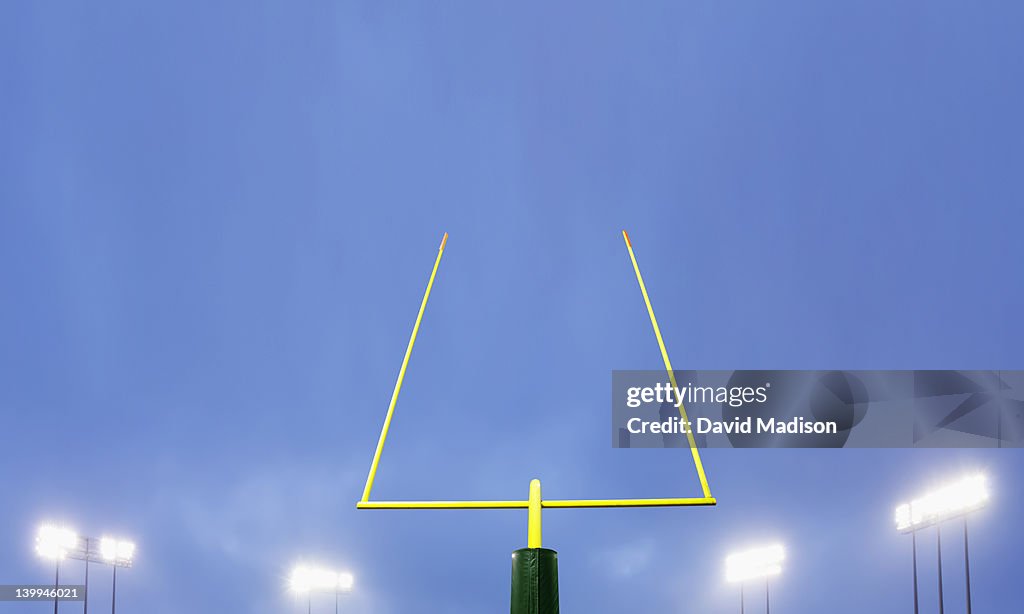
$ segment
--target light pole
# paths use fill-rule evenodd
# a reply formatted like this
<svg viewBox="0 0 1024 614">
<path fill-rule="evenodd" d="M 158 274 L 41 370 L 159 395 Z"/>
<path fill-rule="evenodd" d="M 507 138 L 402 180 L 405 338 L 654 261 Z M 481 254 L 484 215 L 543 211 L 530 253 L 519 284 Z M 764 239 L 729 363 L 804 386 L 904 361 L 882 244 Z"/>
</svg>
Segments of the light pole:
<svg viewBox="0 0 1024 614">
<path fill-rule="evenodd" d="M 917 563 L 916 534 L 916 530 L 911 531 L 912 537 L 912 555 L 913 577 L 914 612 L 914 614 L 919 614 L 918 576 Z"/>
<path fill-rule="evenodd" d="M 970 583 L 970 570 L 969 557 L 968 534 L 967 519 L 965 515 L 963 524 L 964 532 L 964 560 L 965 570 L 966 592 L 966 613 L 971 614 L 972 610 Z"/>
<path fill-rule="evenodd" d="M 350 592 L 354 584 L 354 576 L 348 572 L 339 572 L 337 580 L 337 584 L 335 588 L 335 614 L 338 614 L 339 610 L 338 611 L 339 593 L 342 592 Z"/>
<path fill-rule="evenodd" d="M 112 592 L 112 614 L 116 614 L 116 572 L 118 567 L 132 567 L 136 545 L 130 541 L 105 537 L 98 540 L 87 537 L 79 537 L 75 531 L 53 525 L 41 525 L 36 538 L 36 551 L 41 557 L 56 560 L 54 614 L 58 614 L 58 597 L 60 561 L 65 558 L 85 561 L 85 590 L 83 611 L 87 614 L 89 563 L 95 562 L 112 565 L 113 569 Z M 100 543 L 98 549 L 93 546 L 96 542 Z"/>
<path fill-rule="evenodd" d="M 132 542 L 108 537 L 103 537 L 99 540 L 100 544 L 99 552 L 100 561 L 113 567 L 112 578 L 112 614 L 116 614 L 116 579 L 118 567 L 132 567 L 136 545 Z"/>
<path fill-rule="evenodd" d="M 90 544 L 90 540 L 86 537 L 85 548 L 85 554 L 86 558 L 85 563 L 85 578 L 84 582 L 85 590 L 83 606 L 83 614 L 87 614 L 88 602 L 88 586 L 89 566 Z"/>
<path fill-rule="evenodd" d="M 940 614 L 944 612 L 943 580 L 942 573 L 941 522 L 964 516 L 964 552 L 967 613 L 971 614 L 971 602 L 967 514 L 987 506 L 990 495 L 986 476 L 978 474 L 962 478 L 909 503 L 898 506 L 895 513 L 896 529 L 902 533 L 911 533 L 912 537 L 914 576 L 914 592 L 915 614 L 918 612 L 918 592 L 916 554 L 916 534 L 918 530 L 932 526 L 936 527 L 937 543 L 939 610 Z"/>
<path fill-rule="evenodd" d="M 937 542 L 938 582 L 939 614 L 944 614 L 943 584 L 942 569 L 942 564 L 941 531 L 941 525 L 936 526 Z"/>
<path fill-rule="evenodd" d="M 740 584 L 741 608 L 741 614 L 745 614 L 745 581 L 753 579 L 764 578 L 765 584 L 766 614 L 770 611 L 769 578 L 782 572 L 782 563 L 785 558 L 785 550 L 780 544 L 748 550 L 730 555 L 726 559 L 726 577 L 727 581 Z"/>
<path fill-rule="evenodd" d="M 348 572 L 338 572 L 319 567 L 304 565 L 298 565 L 293 569 L 290 579 L 290 590 L 297 594 L 305 594 L 307 598 L 307 614 L 311 614 L 311 596 L 313 592 L 334 593 L 335 599 L 335 613 L 337 614 L 339 606 L 339 595 L 351 591 L 354 584 L 354 576 Z"/>
<path fill-rule="evenodd" d="M 45 524 L 38 529 L 36 540 L 36 552 L 40 557 L 55 561 L 54 604 L 54 614 L 58 614 L 59 596 L 59 583 L 60 561 L 77 549 L 79 540 L 76 532 L 70 529 L 53 525 Z"/>
</svg>

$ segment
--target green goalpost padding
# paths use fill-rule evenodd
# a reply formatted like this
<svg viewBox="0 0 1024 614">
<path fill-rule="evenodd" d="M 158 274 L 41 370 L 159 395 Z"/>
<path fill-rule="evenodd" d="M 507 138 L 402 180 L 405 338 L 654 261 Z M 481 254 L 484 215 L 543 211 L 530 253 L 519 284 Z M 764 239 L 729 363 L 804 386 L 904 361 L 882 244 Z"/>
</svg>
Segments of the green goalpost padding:
<svg viewBox="0 0 1024 614">
<path fill-rule="evenodd" d="M 524 548 L 512 552 L 511 605 L 510 614 L 559 614 L 559 604 L 557 552 L 546 548 Z"/>
</svg>

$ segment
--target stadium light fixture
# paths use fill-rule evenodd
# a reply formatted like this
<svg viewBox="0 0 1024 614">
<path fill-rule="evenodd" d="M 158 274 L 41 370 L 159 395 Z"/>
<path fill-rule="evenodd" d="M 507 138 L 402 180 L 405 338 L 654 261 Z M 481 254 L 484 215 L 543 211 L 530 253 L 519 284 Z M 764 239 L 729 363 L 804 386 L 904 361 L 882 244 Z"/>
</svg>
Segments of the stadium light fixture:
<svg viewBox="0 0 1024 614">
<path fill-rule="evenodd" d="M 338 573 L 322 568 L 301 565 L 294 568 L 291 578 L 291 587 L 293 591 L 301 593 L 327 591 L 334 591 L 338 586 Z"/>
<path fill-rule="evenodd" d="M 990 498 L 986 475 L 976 474 L 961 479 L 896 508 L 895 519 L 897 530 L 907 532 L 924 528 L 984 507 Z"/>
<path fill-rule="evenodd" d="M 729 583 L 740 583 L 741 614 L 745 613 L 745 602 L 744 585 L 745 581 L 763 578 L 765 582 L 765 594 L 766 614 L 770 613 L 769 578 L 778 575 L 782 572 L 782 563 L 785 559 L 785 550 L 782 545 L 777 544 L 769 546 L 756 548 L 733 554 L 726 558 L 726 578 Z"/>
<path fill-rule="evenodd" d="M 971 512 L 984 508 L 988 503 L 991 497 L 987 476 L 979 473 L 967 476 L 905 504 L 901 504 L 896 508 L 894 518 L 897 530 L 902 533 L 912 533 L 914 613 L 919 613 L 916 540 L 917 531 L 934 526 L 937 534 L 938 583 L 940 611 L 944 609 L 942 568 L 941 523 L 963 516 L 964 551 L 966 594 L 966 613 L 971 614 L 972 609 L 970 583 L 970 572 L 967 515 Z"/>
<path fill-rule="evenodd" d="M 104 536 L 98 540 L 94 538 L 80 536 L 73 530 L 66 527 L 50 524 L 45 524 L 39 527 L 36 538 L 36 551 L 39 556 L 56 561 L 55 588 L 59 588 L 60 561 L 66 559 L 82 560 L 85 564 L 85 579 L 86 591 L 83 612 L 88 613 L 89 563 L 94 562 L 108 564 L 113 567 L 112 586 L 112 614 L 116 614 L 116 583 L 117 567 L 132 567 L 136 547 L 133 542 Z M 57 613 L 57 601 L 55 597 L 54 612 Z"/>
<path fill-rule="evenodd" d="M 58 614 L 59 600 L 59 581 L 60 562 L 79 547 L 79 539 L 77 533 L 69 528 L 50 524 L 44 524 L 39 527 L 36 537 L 36 552 L 40 557 L 54 561 L 55 567 L 54 598 L 54 614 Z"/>
<path fill-rule="evenodd" d="M 135 549 L 135 544 L 129 541 L 119 540 L 107 537 L 102 537 L 100 541 L 100 554 L 102 559 L 109 564 L 120 564 L 127 567 L 132 562 Z"/>
<path fill-rule="evenodd" d="M 349 592 L 352 590 L 354 583 L 354 576 L 348 572 L 342 572 L 338 574 L 337 585 L 338 590 L 342 592 Z"/>
<path fill-rule="evenodd" d="M 45 524 L 39 527 L 36 538 L 36 553 L 43 558 L 54 560 L 59 560 L 67 557 L 68 553 L 78 548 L 78 537 L 75 531 L 67 528 L 54 525 Z"/>
<path fill-rule="evenodd" d="M 101 561 L 113 567 L 112 582 L 112 614 L 114 614 L 116 606 L 116 576 L 118 567 L 132 567 L 136 547 L 133 542 L 104 536 L 99 541 L 99 552 Z M 86 559 L 87 566 L 90 558 L 87 554 Z"/>
<path fill-rule="evenodd" d="M 733 583 L 781 574 L 782 569 L 781 565 L 785 557 L 785 551 L 782 545 L 772 545 L 772 546 L 757 548 L 730 555 L 726 560 L 726 576 L 728 581 Z"/>
<path fill-rule="evenodd" d="M 354 576 L 349 572 L 339 572 L 320 567 L 305 565 L 299 565 L 294 568 L 290 577 L 290 588 L 294 593 L 307 595 L 307 612 L 311 612 L 311 600 L 313 592 L 334 593 L 335 597 L 335 610 L 337 614 L 339 605 L 339 594 L 343 592 L 351 592 L 354 584 Z"/>
</svg>

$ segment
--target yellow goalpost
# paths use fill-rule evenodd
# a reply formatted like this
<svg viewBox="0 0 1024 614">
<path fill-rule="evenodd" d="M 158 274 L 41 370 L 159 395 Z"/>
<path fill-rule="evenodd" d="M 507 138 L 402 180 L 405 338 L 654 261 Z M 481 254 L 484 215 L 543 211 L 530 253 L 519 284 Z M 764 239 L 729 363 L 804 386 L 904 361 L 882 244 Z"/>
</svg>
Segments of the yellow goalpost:
<svg viewBox="0 0 1024 614">
<path fill-rule="evenodd" d="M 411 334 L 372 460 L 361 499 L 357 503 L 358 509 L 529 509 L 528 544 L 530 548 L 541 548 L 541 509 L 546 508 L 591 508 L 689 506 L 713 506 L 717 501 L 711 494 L 704 468 L 692 433 L 686 432 L 693 461 L 702 490 L 702 496 L 682 498 L 604 499 L 553 500 L 541 498 L 540 480 L 531 480 L 528 499 L 519 500 L 412 501 L 374 501 L 370 498 L 380 461 L 404 378 L 425 310 L 446 245 L 448 234 L 444 233 Z M 672 385 L 678 387 L 666 347 L 628 234 L 623 230 L 623 237 L 644 301 L 667 373 Z M 688 420 L 684 406 L 680 403 L 679 410 L 684 421 Z"/>
</svg>

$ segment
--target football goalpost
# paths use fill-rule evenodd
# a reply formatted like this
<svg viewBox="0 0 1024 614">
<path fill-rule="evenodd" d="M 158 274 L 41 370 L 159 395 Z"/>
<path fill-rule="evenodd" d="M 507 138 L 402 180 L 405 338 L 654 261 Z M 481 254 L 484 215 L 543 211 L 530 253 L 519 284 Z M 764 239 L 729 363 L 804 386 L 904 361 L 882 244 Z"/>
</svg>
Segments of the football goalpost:
<svg viewBox="0 0 1024 614">
<path fill-rule="evenodd" d="M 527 499 L 497 500 L 379 501 L 371 500 L 371 493 L 404 378 L 427 304 L 449 236 L 446 232 L 441 241 L 406 350 L 373 457 L 361 499 L 357 503 L 357 509 L 471 509 L 482 510 L 505 509 L 527 509 L 527 546 L 512 553 L 511 614 L 557 614 L 559 610 L 557 565 L 557 552 L 542 546 L 542 511 L 546 508 L 603 508 L 713 506 L 717 500 L 712 496 L 696 442 L 691 431 L 686 433 L 693 462 L 702 490 L 701 496 L 680 498 L 612 499 L 546 499 L 542 497 L 540 480 L 531 479 Z M 666 347 L 628 234 L 624 230 L 622 234 L 635 273 L 669 379 L 674 389 L 678 387 Z M 685 408 L 681 403 L 678 408 L 683 422 L 688 422 Z"/>
</svg>

